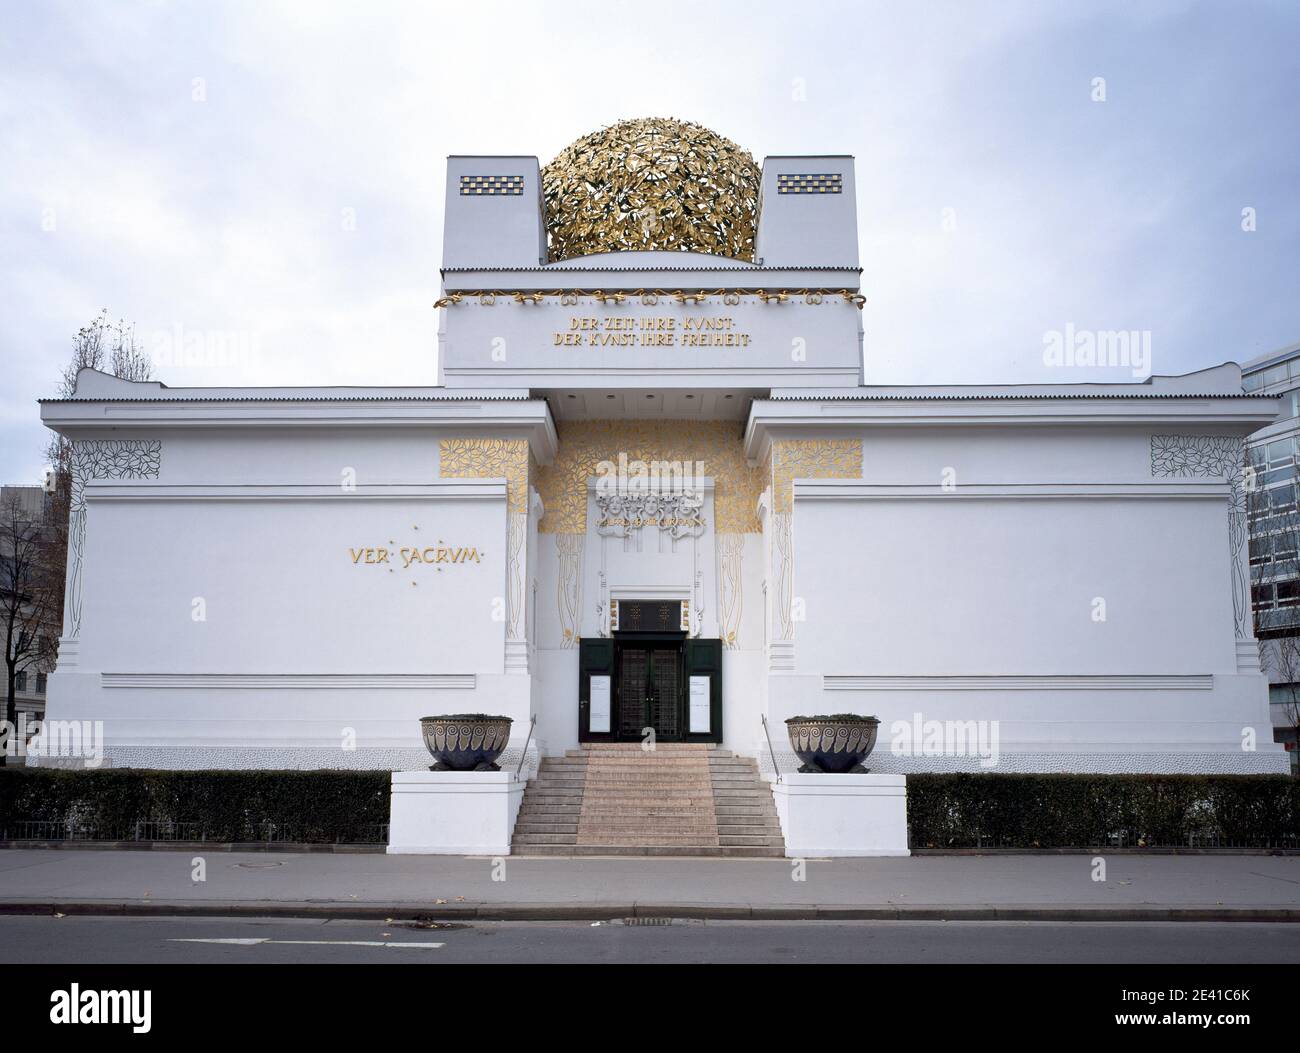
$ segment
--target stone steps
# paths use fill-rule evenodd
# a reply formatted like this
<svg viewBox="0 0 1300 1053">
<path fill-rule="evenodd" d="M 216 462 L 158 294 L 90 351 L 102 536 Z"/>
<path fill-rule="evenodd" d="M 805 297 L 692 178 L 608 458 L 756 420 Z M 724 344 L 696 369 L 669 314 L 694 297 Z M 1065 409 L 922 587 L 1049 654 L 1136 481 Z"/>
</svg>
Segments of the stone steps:
<svg viewBox="0 0 1300 1053">
<path fill-rule="evenodd" d="M 626 856 L 645 857 L 662 856 L 752 858 L 784 858 L 784 847 L 752 846 L 725 846 L 709 847 L 640 845 L 632 846 L 573 844 L 551 845 L 531 844 L 518 850 L 516 854 L 539 856 L 583 857 L 590 856 Z"/>
<path fill-rule="evenodd" d="M 529 855 L 691 855 L 783 857 L 784 845 L 769 786 L 761 780 L 755 761 L 709 745 L 664 743 L 647 752 L 638 743 L 589 745 L 556 758 L 546 758 L 527 786 L 515 829 L 514 852 Z"/>
</svg>

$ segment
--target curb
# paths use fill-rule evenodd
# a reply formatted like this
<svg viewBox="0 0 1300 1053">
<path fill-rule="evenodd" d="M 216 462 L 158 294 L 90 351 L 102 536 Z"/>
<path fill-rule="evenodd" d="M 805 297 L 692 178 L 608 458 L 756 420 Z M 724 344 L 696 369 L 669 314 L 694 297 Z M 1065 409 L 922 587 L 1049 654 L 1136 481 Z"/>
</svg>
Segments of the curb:
<svg viewBox="0 0 1300 1053">
<path fill-rule="evenodd" d="M 116 841 L 42 840 L 0 841 L 0 850 L 111 851 L 172 851 L 185 852 L 202 851 L 214 853 L 245 853 L 262 852 L 308 854 L 385 854 L 387 844 L 350 843 L 250 842 L 180 841 Z"/>
<path fill-rule="evenodd" d="M 235 853 L 271 852 L 303 854 L 385 854 L 387 845 L 378 843 L 226 842 L 201 841 L 98 841 L 61 839 L 57 840 L 0 840 L 0 851 L 43 850 L 68 851 L 156 851 Z M 910 849 L 912 857 L 943 856 L 976 857 L 1089 855 L 1176 856 L 1300 856 L 1300 848 L 1192 847 L 1172 847 L 1098 846 L 1093 847 L 1043 848 L 914 848 Z M 510 854 L 517 859 L 666 858 L 705 859 L 718 857 L 680 856 L 620 856 L 592 857 L 548 855 L 531 855 L 524 849 Z M 752 861 L 791 857 L 753 857 Z"/>
<path fill-rule="evenodd" d="M 905 906 L 702 904 L 695 903 L 525 904 L 370 904 L 311 902 L 183 902 L 133 901 L 27 902 L 0 902 L 0 915 L 16 916 L 185 917 L 262 917 L 353 920 L 444 921 L 609 921 L 637 918 L 731 921 L 843 921 L 1142 922 L 1217 922 L 1300 923 L 1300 908 L 1241 907 L 993 906 Z"/>
</svg>

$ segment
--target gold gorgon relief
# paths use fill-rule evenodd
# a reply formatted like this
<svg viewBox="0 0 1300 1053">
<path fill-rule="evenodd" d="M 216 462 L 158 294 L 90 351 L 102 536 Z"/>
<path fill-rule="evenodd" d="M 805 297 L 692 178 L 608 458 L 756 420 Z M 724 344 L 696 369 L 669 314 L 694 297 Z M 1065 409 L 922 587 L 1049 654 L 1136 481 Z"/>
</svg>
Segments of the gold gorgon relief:
<svg viewBox="0 0 1300 1053">
<path fill-rule="evenodd" d="M 624 120 L 573 142 L 541 171 L 550 261 L 554 262 L 590 254 L 619 251 L 690 251 L 752 261 L 761 173 L 752 156 L 736 144 L 697 124 L 665 118 Z"/>
<path fill-rule="evenodd" d="M 526 513 L 528 509 L 528 496 L 530 469 L 535 463 L 532 459 L 528 441 L 523 439 L 452 438 L 439 440 L 440 476 L 444 478 L 506 478 L 508 486 L 508 508 L 511 513 Z"/>
<path fill-rule="evenodd" d="M 602 462 L 617 464 L 621 453 L 630 461 L 702 463 L 703 474 L 714 479 L 716 533 L 758 533 L 757 502 L 765 484 L 763 471 L 747 466 L 742 445 L 743 426 L 737 422 L 721 421 L 575 421 L 559 424 L 559 451 L 553 464 L 539 468 L 535 481 L 545 509 L 539 528 L 543 533 L 580 534 L 587 532 L 587 479 L 600 475 L 596 467 Z"/>
</svg>

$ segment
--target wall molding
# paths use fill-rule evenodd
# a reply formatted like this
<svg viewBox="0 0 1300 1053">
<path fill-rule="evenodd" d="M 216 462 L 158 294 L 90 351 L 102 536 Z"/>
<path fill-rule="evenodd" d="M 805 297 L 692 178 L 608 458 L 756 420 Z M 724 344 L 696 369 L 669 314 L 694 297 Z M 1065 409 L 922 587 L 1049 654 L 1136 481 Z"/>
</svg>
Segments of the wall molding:
<svg viewBox="0 0 1300 1053">
<path fill-rule="evenodd" d="M 1214 674 L 1194 674 L 1190 675 L 1041 675 L 913 676 L 823 675 L 823 689 L 830 691 L 1010 691 L 1147 690 L 1213 690 Z"/>
<path fill-rule="evenodd" d="M 447 480 L 418 484 L 358 484 L 349 490 L 338 484 L 288 484 L 190 485 L 140 483 L 128 484 L 89 482 L 85 489 L 87 500 L 96 502 L 111 501 L 268 501 L 460 499 L 490 500 L 506 498 L 507 488 L 505 480 Z"/>
<path fill-rule="evenodd" d="M 873 774 L 938 772 L 1003 773 L 1132 774 L 1281 774 L 1289 771 L 1289 756 L 1281 750 L 1258 751 L 1199 749 L 1161 749 L 1124 750 L 1104 748 L 1065 752 L 1001 749 L 996 767 L 984 767 L 976 756 L 956 757 L 896 756 L 891 751 L 884 733 L 866 763 Z M 777 764 L 781 773 L 795 772 L 801 761 L 788 749 L 776 749 Z M 757 751 L 757 762 L 761 774 L 770 781 L 775 777 L 770 753 L 764 748 Z"/>
<path fill-rule="evenodd" d="M 282 690 L 295 689 L 317 690 L 330 689 L 475 690 L 477 674 L 327 674 L 261 673 L 242 674 L 228 673 L 118 673 L 102 672 L 100 685 L 105 688 Z"/>
<path fill-rule="evenodd" d="M 853 480 L 795 480 L 795 500 L 949 500 L 973 499 L 996 500 L 1067 499 L 1203 499 L 1225 501 L 1230 496 L 1227 482 L 1175 480 L 1165 482 L 1146 481 L 1127 483 L 961 483 L 946 491 L 937 483 L 914 484 L 876 484 Z"/>
</svg>

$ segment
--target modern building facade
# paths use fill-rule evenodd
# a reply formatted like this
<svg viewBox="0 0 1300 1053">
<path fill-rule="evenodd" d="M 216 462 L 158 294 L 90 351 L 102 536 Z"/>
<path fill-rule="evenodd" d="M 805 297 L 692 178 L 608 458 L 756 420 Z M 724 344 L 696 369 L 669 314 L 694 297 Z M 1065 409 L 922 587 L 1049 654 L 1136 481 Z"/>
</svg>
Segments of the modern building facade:
<svg viewBox="0 0 1300 1053">
<path fill-rule="evenodd" d="M 42 403 L 44 422 L 75 443 L 67 615 L 48 708 L 55 719 L 102 721 L 109 763 L 155 767 L 427 767 L 417 719 L 435 713 L 501 713 L 515 719 L 509 763 L 594 741 L 718 742 L 765 765 L 791 763 L 781 721 L 796 714 L 859 712 L 883 720 L 873 771 L 957 770 L 1283 772 L 1251 622 L 1242 441 L 1278 416 L 1272 393 L 1245 393 L 1235 364 L 1132 384 L 886 387 L 873 384 L 864 342 L 853 159 L 844 155 L 768 157 L 760 167 L 736 145 L 693 124 L 628 121 L 580 140 L 544 168 L 526 155 L 449 158 L 438 347 L 441 384 L 431 388 L 184 389 L 82 372 L 74 398 Z"/>
<path fill-rule="evenodd" d="M 1271 712 L 1275 738 L 1292 754 L 1293 768 L 1300 757 L 1297 747 L 1297 727 L 1300 723 L 1300 519 L 1296 512 L 1297 460 L 1300 455 L 1300 344 L 1295 344 L 1243 365 L 1243 386 L 1245 391 L 1278 397 L 1282 409 L 1277 420 L 1248 438 L 1247 455 L 1252 486 L 1249 500 L 1250 553 L 1253 614 L 1261 641 L 1264 670 L 1270 681 Z"/>
</svg>

